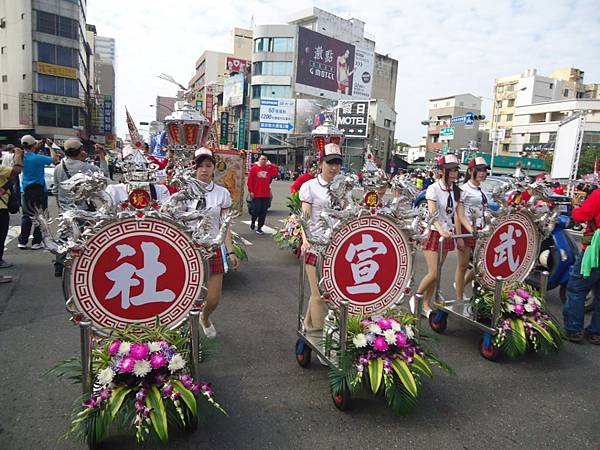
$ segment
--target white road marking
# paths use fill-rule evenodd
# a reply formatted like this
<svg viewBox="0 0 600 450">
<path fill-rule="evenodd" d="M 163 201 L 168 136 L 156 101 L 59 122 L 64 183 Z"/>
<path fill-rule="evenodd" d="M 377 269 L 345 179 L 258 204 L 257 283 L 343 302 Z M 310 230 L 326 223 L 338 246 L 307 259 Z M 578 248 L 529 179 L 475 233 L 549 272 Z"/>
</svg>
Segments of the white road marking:
<svg viewBox="0 0 600 450">
<path fill-rule="evenodd" d="M 268 226 L 264 225 L 262 228 L 263 232 L 266 234 L 273 235 L 278 231 Z M 249 221 L 241 221 L 241 223 L 243 223 L 247 225 L 250 225 L 251 222 Z"/>
<path fill-rule="evenodd" d="M 7 237 L 5 241 L 5 249 L 7 249 L 9 243 L 13 241 L 15 239 L 20 235 L 20 229 L 21 229 L 20 225 L 16 225 L 14 226 L 10 226 L 8 232 Z"/>
<path fill-rule="evenodd" d="M 242 241 L 242 243 L 243 243 L 248 246 L 252 246 L 253 244 L 253 243 L 240 236 L 238 233 L 232 232 L 233 235 L 238 239 Z"/>
</svg>

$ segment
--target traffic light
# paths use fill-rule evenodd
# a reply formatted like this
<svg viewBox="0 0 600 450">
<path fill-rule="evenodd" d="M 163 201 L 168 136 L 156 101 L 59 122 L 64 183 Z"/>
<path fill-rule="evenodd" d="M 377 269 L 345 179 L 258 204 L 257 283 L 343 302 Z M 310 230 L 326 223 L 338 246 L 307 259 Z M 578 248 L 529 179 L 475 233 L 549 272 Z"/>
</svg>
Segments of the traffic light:
<svg viewBox="0 0 600 450">
<path fill-rule="evenodd" d="M 473 115 L 473 120 L 476 121 L 480 121 L 485 120 L 486 116 L 484 115 Z"/>
</svg>

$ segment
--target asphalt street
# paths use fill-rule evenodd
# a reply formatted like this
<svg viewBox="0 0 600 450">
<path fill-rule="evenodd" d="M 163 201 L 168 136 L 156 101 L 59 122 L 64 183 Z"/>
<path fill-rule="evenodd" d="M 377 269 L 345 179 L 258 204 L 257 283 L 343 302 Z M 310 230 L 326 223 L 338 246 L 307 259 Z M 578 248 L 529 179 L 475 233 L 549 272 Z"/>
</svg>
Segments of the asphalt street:
<svg viewBox="0 0 600 450">
<path fill-rule="evenodd" d="M 248 243 L 249 259 L 239 271 L 226 275 L 222 302 L 214 316 L 219 345 L 216 354 L 202 365 L 203 378 L 213 384 L 216 398 L 229 413 L 225 416 L 213 411 L 194 435 L 174 435 L 168 449 L 385 449 L 598 449 L 600 444 L 600 390 L 597 386 L 600 372 L 600 348 L 566 343 L 561 353 L 547 357 L 528 356 L 516 361 L 489 362 L 478 355 L 479 331 L 450 319 L 446 333 L 430 345 L 456 371 L 455 377 L 437 371 L 433 380 L 425 380 L 419 406 L 407 417 L 395 417 L 382 399 L 365 394 L 354 400 L 351 410 L 343 414 L 335 409 L 329 395 L 327 368 L 314 363 L 306 370 L 296 364 L 294 353 L 297 301 L 298 260 L 289 252 L 278 250 L 270 234 L 257 235 L 243 222 L 248 220 L 247 212 L 233 227 Z M 1 273 L 14 276 L 14 282 L 0 285 L 0 449 L 82 449 L 86 446 L 63 439 L 72 403 L 80 393 L 79 386 L 41 376 L 57 362 L 79 354 L 79 332 L 65 313 L 60 280 L 54 277 L 49 252 L 17 249 L 14 238 L 7 245 L 6 259 L 15 264 Z M 274 203 L 266 223 L 275 230 L 287 213 L 285 205 L 290 183 L 274 181 Z M 451 291 L 455 259 L 450 257 L 443 272 L 445 289 Z M 133 440 L 114 438 L 102 448 L 127 449 L 136 447 Z M 560 317 L 560 303 L 557 290 L 547 296 L 551 311 Z M 416 283 L 423 274 L 424 263 L 420 255 L 417 259 Z M 12 225 L 18 225 L 16 215 L 11 217 Z"/>
</svg>

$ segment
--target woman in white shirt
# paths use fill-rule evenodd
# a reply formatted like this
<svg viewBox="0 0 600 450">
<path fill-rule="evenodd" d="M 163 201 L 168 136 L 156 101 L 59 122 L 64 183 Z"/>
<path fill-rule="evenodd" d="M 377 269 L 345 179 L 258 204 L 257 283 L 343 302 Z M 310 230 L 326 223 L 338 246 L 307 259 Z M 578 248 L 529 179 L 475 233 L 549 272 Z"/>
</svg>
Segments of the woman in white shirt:
<svg viewBox="0 0 600 450">
<path fill-rule="evenodd" d="M 443 250 L 441 264 L 445 261 L 448 252 L 455 249 L 454 239 L 449 238 L 454 234 L 460 231 L 460 227 L 455 225 L 455 215 L 460 199 L 460 189 L 456 183 L 459 175 L 459 164 L 455 155 L 445 155 L 438 162 L 441 174 L 440 178 L 427 188 L 426 195 L 430 217 L 436 215 L 436 218 L 432 224 L 428 240 L 423 244 L 423 253 L 426 261 L 428 272 L 420 282 L 417 292 L 424 296 L 423 307 L 424 314 L 428 317 L 431 310 L 430 301 L 434 291 L 437 278 L 439 240 L 442 235 L 445 239 L 443 243 Z"/>
<path fill-rule="evenodd" d="M 457 212 L 459 218 L 465 232 L 471 233 L 473 222 L 478 229 L 483 227 L 483 217 L 485 209 L 488 207 L 488 201 L 485 194 L 481 189 L 481 183 L 486 179 L 488 170 L 486 160 L 482 157 L 476 157 L 469 162 L 469 166 L 465 175 L 466 182 L 461 186 L 461 204 Z M 476 239 L 472 237 L 463 240 L 464 246 L 458 248 L 458 262 L 455 277 L 455 286 L 457 299 L 464 299 L 464 286 L 473 281 L 474 277 L 474 272 L 468 270 L 470 260 L 472 252 L 476 244 Z"/>
<path fill-rule="evenodd" d="M 322 229 L 318 222 L 319 215 L 324 209 L 332 207 L 328 186 L 341 171 L 342 157 L 340 147 L 333 143 L 325 146 L 324 152 L 319 161 L 319 168 L 320 172 L 317 177 L 306 182 L 300 188 L 299 195 L 302 205 L 302 211 L 304 216 L 309 219 L 311 234 L 318 235 L 322 233 Z M 310 244 L 304 235 L 301 251 L 305 254 L 305 267 L 310 289 L 310 298 L 304 321 L 305 330 L 310 332 L 322 330 L 326 313 L 326 306 L 320 295 L 316 266 L 318 256 L 310 251 Z"/>
<path fill-rule="evenodd" d="M 207 193 L 203 201 L 195 200 L 191 206 L 195 209 L 206 208 L 211 219 L 210 232 L 211 237 L 216 237 L 220 228 L 222 216 L 232 204 L 229 191 L 225 188 L 214 183 L 213 178 L 216 165 L 216 160 L 211 151 L 202 147 L 195 152 L 194 163 L 196 170 L 196 178 L 206 184 Z M 210 319 L 210 315 L 215 311 L 221 298 L 223 277 L 225 270 L 224 257 L 228 257 L 228 266 L 236 270 L 239 266 L 239 260 L 234 251 L 231 231 L 228 226 L 225 239 L 226 255 L 222 255 L 221 247 L 214 250 L 214 254 L 209 260 L 208 292 L 202 313 L 200 322 L 205 334 L 209 338 L 216 338 L 216 330 Z"/>
</svg>

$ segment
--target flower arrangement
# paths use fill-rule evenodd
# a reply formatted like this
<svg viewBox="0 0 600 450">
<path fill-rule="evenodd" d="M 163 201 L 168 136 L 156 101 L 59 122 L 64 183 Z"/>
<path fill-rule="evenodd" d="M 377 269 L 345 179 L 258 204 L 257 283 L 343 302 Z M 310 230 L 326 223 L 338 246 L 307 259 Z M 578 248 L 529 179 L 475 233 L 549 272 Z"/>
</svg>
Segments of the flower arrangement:
<svg viewBox="0 0 600 450">
<path fill-rule="evenodd" d="M 110 338 L 102 339 L 92 353 L 93 388 L 82 403 L 78 402 L 74 409 L 67 435 L 84 440 L 93 445 L 106 439 L 112 427 L 120 432 L 133 433 L 140 444 L 149 437 L 167 443 L 169 426 L 173 425 L 183 429 L 195 429 L 202 402 L 209 403 L 220 411 L 226 413 L 214 399 L 211 384 L 192 379 L 189 372 L 190 360 L 189 339 L 183 332 L 137 326 L 132 326 L 122 330 L 114 330 Z M 69 364 L 72 371 L 81 371 L 79 360 L 73 359 L 59 365 L 49 372 L 65 377 Z M 67 377 L 81 380 L 81 373 Z"/>
<path fill-rule="evenodd" d="M 274 240 L 280 249 L 289 249 L 297 254 L 302 244 L 303 237 L 302 234 L 302 228 L 299 220 L 297 214 L 290 213 L 283 226 L 274 236 Z"/>
<path fill-rule="evenodd" d="M 387 402 L 396 414 L 407 414 L 414 406 L 419 396 L 422 376 L 433 377 L 431 365 L 435 365 L 452 374 L 452 370 L 432 353 L 424 349 L 415 329 L 416 318 L 410 314 L 390 315 L 372 317 L 350 316 L 348 324 L 348 339 L 346 352 L 341 357 L 339 368 L 332 367 L 330 374 L 330 384 L 333 395 L 348 389 L 350 396 L 362 388 L 369 388 L 376 395 L 382 387 Z M 326 342 L 330 347 L 332 342 Z"/>
<path fill-rule="evenodd" d="M 546 354 L 560 349 L 562 341 L 560 328 L 556 321 L 546 310 L 542 297 L 528 286 L 522 283 L 515 283 L 507 286 L 503 289 L 500 307 L 500 316 L 497 324 L 493 324 L 497 329 L 494 340 L 495 345 L 511 358 L 516 358 L 529 350 Z M 494 292 L 478 288 L 472 300 L 473 308 L 481 320 L 491 321 L 494 302 Z"/>
</svg>

